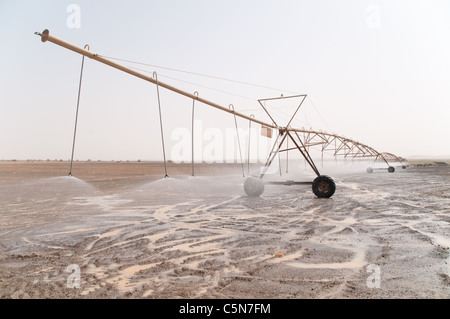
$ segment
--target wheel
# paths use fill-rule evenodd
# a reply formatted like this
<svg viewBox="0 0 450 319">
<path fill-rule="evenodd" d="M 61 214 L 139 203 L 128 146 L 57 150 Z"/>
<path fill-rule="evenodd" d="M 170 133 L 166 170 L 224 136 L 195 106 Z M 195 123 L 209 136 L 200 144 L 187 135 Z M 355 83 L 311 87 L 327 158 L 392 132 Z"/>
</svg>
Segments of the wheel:
<svg viewBox="0 0 450 319">
<path fill-rule="evenodd" d="M 261 179 L 252 177 L 248 177 L 250 178 L 247 178 L 244 184 L 244 190 L 247 195 L 251 197 L 259 197 L 264 191 L 264 184 Z"/>
<path fill-rule="evenodd" d="M 395 168 L 391 166 L 388 168 L 388 172 L 393 173 L 395 172 Z"/>
<path fill-rule="evenodd" d="M 366 171 L 368 173 L 373 173 L 373 168 L 369 167 L 368 167 Z"/>
<path fill-rule="evenodd" d="M 313 182 L 312 189 L 314 194 L 319 198 L 329 198 L 335 193 L 336 187 L 335 183 L 334 182 L 330 177 L 323 175 L 321 175 L 316 178 Z"/>
<path fill-rule="evenodd" d="M 407 167 L 404 165 L 403 164 L 402 169 L 406 169 Z"/>
</svg>

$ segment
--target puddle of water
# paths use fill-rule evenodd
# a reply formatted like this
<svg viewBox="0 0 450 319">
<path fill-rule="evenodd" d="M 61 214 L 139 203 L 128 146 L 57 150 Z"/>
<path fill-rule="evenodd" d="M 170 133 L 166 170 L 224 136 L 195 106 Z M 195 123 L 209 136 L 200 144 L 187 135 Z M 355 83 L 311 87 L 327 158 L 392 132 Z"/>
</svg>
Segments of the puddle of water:
<svg viewBox="0 0 450 319">
<path fill-rule="evenodd" d="M 68 204 L 83 206 L 87 206 L 91 205 L 98 206 L 100 209 L 108 211 L 113 210 L 118 206 L 132 202 L 134 200 L 126 199 L 122 199 L 115 195 L 104 195 L 106 196 L 83 197 L 75 197 L 73 198 L 75 201 L 68 202 Z"/>
<path fill-rule="evenodd" d="M 361 249 L 355 249 L 355 254 L 352 260 L 347 262 L 335 263 L 312 263 L 292 262 L 288 262 L 287 265 L 295 268 L 310 269 L 355 269 L 364 267 L 366 263 L 365 260 L 365 251 Z"/>
</svg>

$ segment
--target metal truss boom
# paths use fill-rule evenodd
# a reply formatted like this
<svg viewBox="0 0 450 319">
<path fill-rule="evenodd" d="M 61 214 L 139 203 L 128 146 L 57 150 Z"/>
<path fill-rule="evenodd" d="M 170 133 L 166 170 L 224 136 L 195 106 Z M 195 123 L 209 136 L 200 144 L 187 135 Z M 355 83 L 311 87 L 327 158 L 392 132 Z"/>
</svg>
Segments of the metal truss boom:
<svg viewBox="0 0 450 319">
<path fill-rule="evenodd" d="M 47 29 L 40 33 L 35 33 L 41 37 L 42 42 L 50 42 L 102 63 L 176 93 L 234 115 L 269 128 L 278 130 L 278 134 L 284 135 L 279 144 L 277 139 L 274 145 L 278 144 L 276 153 L 297 149 L 299 150 L 316 174 L 319 176 L 320 174 L 311 157 L 308 151 L 310 147 L 320 146 L 322 152 L 327 151 L 333 151 L 335 156 L 339 156 L 357 158 L 370 158 L 381 159 L 389 166 L 389 161 L 407 162 L 406 160 L 390 153 L 381 153 L 369 146 L 342 136 L 318 131 L 291 128 L 290 124 L 300 108 L 307 95 L 298 95 L 286 97 L 281 97 L 257 100 L 266 112 L 273 123 L 268 123 L 235 111 L 234 108 L 226 107 L 220 105 L 216 103 L 200 97 L 197 93 L 192 94 L 165 83 L 158 80 L 154 73 L 152 77 L 139 72 L 131 68 L 124 66 L 105 57 L 92 52 L 88 49 L 79 47 L 54 36 Z M 291 98 L 293 97 L 301 97 L 302 99 L 295 111 L 286 127 L 279 126 L 273 119 L 261 102 L 278 99 Z M 282 150 L 281 147 L 287 136 L 292 140 L 295 146 Z M 269 162 L 273 161 L 273 157 L 269 156 Z M 302 139 L 300 135 L 304 135 Z"/>
</svg>

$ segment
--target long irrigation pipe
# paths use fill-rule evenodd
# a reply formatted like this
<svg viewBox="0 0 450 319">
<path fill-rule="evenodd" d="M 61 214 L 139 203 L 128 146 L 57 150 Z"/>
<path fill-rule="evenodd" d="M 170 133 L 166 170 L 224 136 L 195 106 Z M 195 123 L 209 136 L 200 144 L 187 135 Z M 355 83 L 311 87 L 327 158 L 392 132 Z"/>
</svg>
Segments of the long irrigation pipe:
<svg viewBox="0 0 450 319">
<path fill-rule="evenodd" d="M 105 64 L 139 78 L 179 94 L 216 108 L 231 114 L 274 129 L 277 129 L 277 126 L 256 119 L 228 108 L 185 91 L 179 89 L 175 87 L 160 81 L 154 78 L 141 73 L 137 71 L 117 63 L 109 59 L 58 38 L 50 34 L 49 30 L 47 29 L 40 33 L 35 33 L 40 36 L 42 42 L 50 42 L 75 52 L 92 59 Z"/>
</svg>

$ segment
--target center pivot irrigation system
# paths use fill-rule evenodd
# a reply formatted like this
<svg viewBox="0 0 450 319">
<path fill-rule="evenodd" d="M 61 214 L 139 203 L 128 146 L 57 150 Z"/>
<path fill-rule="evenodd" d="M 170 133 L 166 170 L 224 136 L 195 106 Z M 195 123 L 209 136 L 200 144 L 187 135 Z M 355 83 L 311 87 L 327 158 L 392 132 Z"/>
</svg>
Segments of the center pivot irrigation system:
<svg viewBox="0 0 450 319">
<path fill-rule="evenodd" d="M 213 107 L 233 115 L 249 121 L 255 123 L 260 124 L 265 131 L 274 129 L 277 133 L 273 146 L 259 177 L 248 176 L 244 183 L 244 189 L 247 195 L 253 197 L 260 196 L 264 191 L 264 184 L 262 180 L 273 161 L 280 152 L 286 152 L 297 149 L 317 176 L 313 182 L 294 182 L 288 181 L 289 184 L 312 184 L 313 193 L 320 198 L 330 198 L 335 193 L 336 187 L 335 183 L 331 177 L 325 175 L 321 175 L 309 152 L 309 147 L 320 147 L 323 155 L 323 151 L 333 151 L 335 157 L 340 156 L 347 158 L 372 158 L 376 161 L 383 161 L 387 166 L 388 172 L 392 173 L 396 170 L 390 163 L 400 163 L 404 170 L 408 165 L 405 159 L 390 153 L 381 153 L 369 146 L 342 136 L 317 131 L 293 128 L 290 125 L 306 98 L 306 95 L 283 96 L 274 98 L 257 100 L 262 108 L 272 121 L 272 123 L 268 123 L 235 111 L 233 107 L 225 107 L 200 97 L 197 92 L 192 94 L 158 80 L 155 71 L 151 77 L 135 70 L 117 63 L 108 58 L 91 52 L 88 45 L 82 48 L 60 39 L 50 34 L 49 30 L 45 30 L 41 33 L 34 33 L 40 36 L 43 43 L 48 41 L 80 54 L 83 55 L 82 70 L 85 56 L 87 57 L 152 83 L 156 85 L 158 90 L 158 102 L 161 115 L 161 109 L 159 101 L 159 86 L 191 99 Z M 283 126 L 278 125 L 264 105 L 266 101 L 297 98 L 301 100 L 287 124 Z M 164 155 L 165 174 L 167 178 L 166 160 Z M 293 147 L 288 148 L 288 140 L 293 143 Z M 372 173 L 374 169 L 369 167 L 366 172 Z M 75 146 L 76 122 L 75 124 L 74 141 Z M 71 170 L 73 159 L 73 146 L 72 151 Z M 161 134 L 163 135 L 161 122 Z"/>
</svg>

